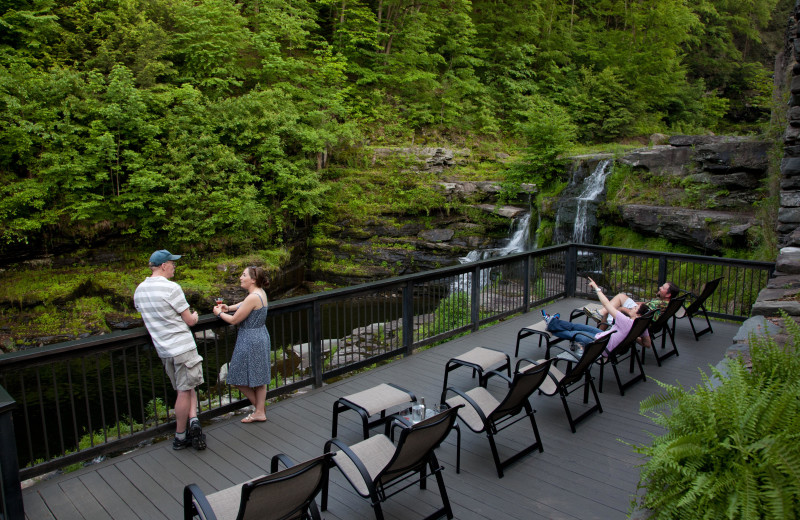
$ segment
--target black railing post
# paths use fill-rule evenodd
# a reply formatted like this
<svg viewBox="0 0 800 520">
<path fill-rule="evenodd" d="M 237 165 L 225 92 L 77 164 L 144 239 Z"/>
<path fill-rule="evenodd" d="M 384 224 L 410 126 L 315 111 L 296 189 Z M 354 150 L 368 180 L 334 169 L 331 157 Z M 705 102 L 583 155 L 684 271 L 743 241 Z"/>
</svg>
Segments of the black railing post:
<svg viewBox="0 0 800 520">
<path fill-rule="evenodd" d="M 18 463 L 18 459 L 12 413 L 17 404 L 4 388 L 0 386 L 0 498 L 2 499 L 0 511 L 0 518 L 12 520 L 23 520 L 24 512 Z"/>
<path fill-rule="evenodd" d="M 475 266 L 472 270 L 471 296 L 470 298 L 471 304 L 471 324 L 473 332 L 479 330 L 479 310 L 480 304 L 479 300 L 480 296 L 480 266 Z"/>
<path fill-rule="evenodd" d="M 565 284 L 564 288 L 566 297 L 572 298 L 575 297 L 576 291 L 577 269 L 577 253 L 578 249 L 575 244 L 571 244 L 568 249 L 565 261 Z"/>
<path fill-rule="evenodd" d="M 524 279 L 523 286 L 523 297 L 524 307 L 523 312 L 525 313 L 529 312 L 530 308 L 530 299 L 531 289 L 530 285 L 531 275 L 530 271 L 531 261 L 531 257 L 532 256 L 528 255 L 524 257 L 523 266 Z"/>
<path fill-rule="evenodd" d="M 310 348 L 313 383 L 314 388 L 319 388 L 322 386 L 323 360 L 322 335 L 321 326 L 321 305 L 319 300 L 315 300 L 310 310 L 311 314 L 309 321 L 309 344 Z"/>
<path fill-rule="evenodd" d="M 658 281 L 658 285 L 659 287 L 664 284 L 667 280 L 666 281 L 667 273 L 667 259 L 666 255 L 660 255 L 659 258 Z"/>
<path fill-rule="evenodd" d="M 414 322 L 413 281 L 410 280 L 406 282 L 402 292 L 402 319 L 403 341 L 403 346 L 405 350 L 405 356 L 413 354 L 414 334 Z"/>
</svg>

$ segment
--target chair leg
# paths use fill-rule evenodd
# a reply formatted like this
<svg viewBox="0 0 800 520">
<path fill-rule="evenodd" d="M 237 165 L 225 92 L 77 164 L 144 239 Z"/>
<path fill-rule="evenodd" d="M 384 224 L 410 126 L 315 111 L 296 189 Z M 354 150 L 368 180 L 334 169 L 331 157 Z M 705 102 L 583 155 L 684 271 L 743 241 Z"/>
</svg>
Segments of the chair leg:
<svg viewBox="0 0 800 520">
<path fill-rule="evenodd" d="M 444 482 L 441 469 L 435 454 L 431 451 L 431 458 L 429 463 L 431 471 L 434 475 L 436 479 L 442 501 L 443 501 L 443 509 L 445 514 L 448 519 L 453 519 L 453 514 L 452 509 Z"/>
<path fill-rule="evenodd" d="M 489 441 L 492 454 L 496 467 L 498 478 L 503 478 L 503 470 L 494 438 L 492 434 L 487 430 L 487 436 Z"/>
<path fill-rule="evenodd" d="M 565 391 L 561 391 L 560 394 L 563 406 L 565 410 L 566 414 L 572 433 L 576 433 L 576 428 L 567 400 L 567 395 Z"/>
<path fill-rule="evenodd" d="M 538 450 L 541 454 L 543 451 L 543 447 L 540 436 L 537 424 L 534 415 L 535 412 L 529 404 L 526 408 L 526 412 L 528 412 L 530 419 L 536 442 L 536 445 L 538 445 Z"/>
</svg>

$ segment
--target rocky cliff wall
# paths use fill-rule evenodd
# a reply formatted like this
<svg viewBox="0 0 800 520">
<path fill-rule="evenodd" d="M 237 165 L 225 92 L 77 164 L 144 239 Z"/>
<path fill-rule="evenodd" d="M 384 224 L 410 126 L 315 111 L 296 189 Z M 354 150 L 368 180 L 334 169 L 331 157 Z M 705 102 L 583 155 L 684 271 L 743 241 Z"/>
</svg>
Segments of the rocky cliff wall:
<svg viewBox="0 0 800 520">
<path fill-rule="evenodd" d="M 800 1 L 795 6 L 793 16 L 789 19 L 784 53 L 776 61 L 776 81 L 784 78 L 790 92 L 789 105 L 786 130 L 783 137 L 784 153 L 781 165 L 781 183 L 780 208 L 778 214 L 777 229 L 780 247 L 789 246 L 800 247 Z"/>
</svg>

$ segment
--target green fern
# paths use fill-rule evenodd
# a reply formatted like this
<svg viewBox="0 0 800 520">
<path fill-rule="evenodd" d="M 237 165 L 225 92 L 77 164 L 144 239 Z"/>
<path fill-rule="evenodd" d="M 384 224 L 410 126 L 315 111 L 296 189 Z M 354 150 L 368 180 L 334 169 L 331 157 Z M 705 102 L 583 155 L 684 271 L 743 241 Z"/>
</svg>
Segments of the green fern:
<svg viewBox="0 0 800 520">
<path fill-rule="evenodd" d="M 649 511 L 651 519 L 800 519 L 800 325 L 783 315 L 789 339 L 784 346 L 767 336 L 750 338 L 752 369 L 748 369 L 740 359 L 730 361 L 726 375 L 713 368 L 711 378 L 704 375 L 702 383 L 691 390 L 658 382 L 664 393 L 650 397 L 641 403 L 641 412 L 667 431 L 662 435 L 653 437 L 652 444 L 633 448 L 648 459 L 641 467 L 639 490 L 645 490 L 638 505 Z"/>
</svg>

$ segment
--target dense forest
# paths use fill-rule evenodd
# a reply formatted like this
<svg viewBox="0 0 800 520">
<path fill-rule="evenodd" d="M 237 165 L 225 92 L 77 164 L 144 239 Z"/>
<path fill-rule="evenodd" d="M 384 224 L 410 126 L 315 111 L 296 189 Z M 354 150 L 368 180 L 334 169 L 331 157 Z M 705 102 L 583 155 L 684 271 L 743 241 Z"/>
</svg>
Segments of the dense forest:
<svg viewBox="0 0 800 520">
<path fill-rule="evenodd" d="M 546 164 L 569 144 L 619 141 L 653 133 L 756 133 L 770 116 L 773 58 L 782 47 L 790 0 L 429 0 L 241 0 L 0 0 L 0 252 L 5 259 L 25 248 L 49 249 L 61 244 L 85 244 L 109 236 L 128 236 L 144 246 L 159 241 L 184 247 L 239 248 L 279 244 L 294 223 L 311 221 L 335 201 L 326 172 L 332 163 L 346 164 L 353 151 L 366 146 L 444 140 L 509 140 L 527 145 L 527 168 L 510 169 L 509 181 L 538 181 L 552 173 Z"/>
</svg>

